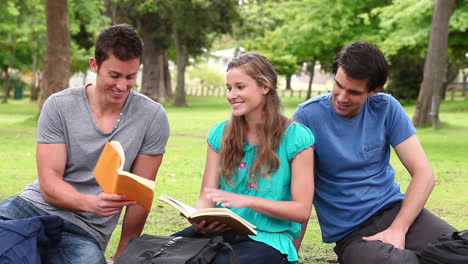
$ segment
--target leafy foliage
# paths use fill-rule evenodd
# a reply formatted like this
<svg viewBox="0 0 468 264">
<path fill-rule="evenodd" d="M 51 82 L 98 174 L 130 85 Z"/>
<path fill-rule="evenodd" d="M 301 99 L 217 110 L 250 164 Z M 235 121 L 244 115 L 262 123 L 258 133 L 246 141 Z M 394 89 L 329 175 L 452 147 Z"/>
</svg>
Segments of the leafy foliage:
<svg viewBox="0 0 468 264">
<path fill-rule="evenodd" d="M 4 0 L 0 8 L 0 38 L 0 44 L 2 47 L 2 52 L 0 52 L 0 65 L 3 70 L 10 67 L 25 71 L 27 71 L 28 67 L 31 63 L 31 50 L 41 49 L 41 54 L 45 50 L 37 42 L 46 39 L 39 35 L 45 31 L 45 19 L 44 8 L 41 4 L 42 0 L 33 0 L 29 1 L 23 0 Z"/>
<path fill-rule="evenodd" d="M 385 92 L 392 94 L 396 98 L 405 100 L 412 99 L 416 99 L 418 95 L 419 89 L 423 78 L 424 58 L 397 56 L 399 57 L 391 58 L 392 62 L 390 66 L 390 80 L 389 84 L 385 87 Z"/>
<path fill-rule="evenodd" d="M 86 72 L 89 68 L 89 58 L 93 56 L 94 48 L 94 42 L 101 30 L 109 24 L 110 20 L 108 17 L 102 15 L 105 9 L 103 1 L 99 0 L 73 0 L 69 2 L 70 30 L 72 43 L 71 44 L 71 73 Z"/>
<path fill-rule="evenodd" d="M 38 70 L 42 69 L 45 55 L 46 39 L 45 10 L 45 0 L 4 0 L 0 6 L 0 45 L 7 48 L 0 51 L 0 64 L 4 69 L 7 65 L 25 72 L 34 70 L 33 61 L 33 57 L 36 57 Z M 72 56 L 71 63 L 72 73 L 86 71 L 89 67 L 88 60 L 92 55 L 92 51 L 95 39 L 100 30 L 108 24 L 109 19 L 102 15 L 104 8 L 103 1 L 99 0 L 68 0 L 70 19 L 70 33 L 72 37 Z"/>
</svg>

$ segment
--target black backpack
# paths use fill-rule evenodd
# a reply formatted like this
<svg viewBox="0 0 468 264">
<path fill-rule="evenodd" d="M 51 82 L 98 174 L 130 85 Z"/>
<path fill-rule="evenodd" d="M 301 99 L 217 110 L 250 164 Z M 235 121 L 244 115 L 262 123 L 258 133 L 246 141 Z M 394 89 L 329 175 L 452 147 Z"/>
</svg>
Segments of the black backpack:
<svg viewBox="0 0 468 264">
<path fill-rule="evenodd" d="M 211 238 L 194 238 L 171 236 L 157 236 L 144 234 L 140 237 L 135 237 L 131 238 L 127 247 L 120 257 L 113 263 L 118 264 L 204 264 L 208 264 L 220 250 L 226 249 L 228 253 L 229 264 L 239 264 L 238 260 L 231 246 L 223 241 L 223 236 L 218 236 Z"/>
<path fill-rule="evenodd" d="M 468 230 L 464 230 L 459 232 L 453 232 L 453 233 L 440 236 L 437 240 L 426 245 L 421 252 L 420 259 L 420 264 L 468 264 Z"/>
</svg>

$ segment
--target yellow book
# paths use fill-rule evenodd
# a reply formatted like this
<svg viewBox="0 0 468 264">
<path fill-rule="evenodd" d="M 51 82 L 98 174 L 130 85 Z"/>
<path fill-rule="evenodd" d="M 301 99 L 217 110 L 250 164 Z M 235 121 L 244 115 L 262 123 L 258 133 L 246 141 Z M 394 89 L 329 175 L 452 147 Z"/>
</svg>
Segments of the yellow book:
<svg viewBox="0 0 468 264">
<path fill-rule="evenodd" d="M 172 206 L 178 210 L 185 218 L 196 221 L 196 222 L 204 220 L 209 223 L 212 222 L 217 222 L 226 224 L 234 231 L 245 234 L 252 235 L 256 235 L 257 233 L 254 225 L 232 211 L 226 208 L 206 208 L 198 210 L 195 208 L 188 205 L 169 196 L 164 194 L 159 196 L 159 200 L 160 200 Z"/>
<path fill-rule="evenodd" d="M 151 209 L 154 193 L 155 182 L 132 173 L 123 171 L 123 167 L 125 163 L 125 154 L 120 142 L 116 141 L 106 142 L 106 143 L 94 170 L 94 175 L 97 181 L 105 193 L 112 194 L 122 194 L 126 195 L 128 200 L 133 200 L 145 208 L 149 212 Z"/>
</svg>

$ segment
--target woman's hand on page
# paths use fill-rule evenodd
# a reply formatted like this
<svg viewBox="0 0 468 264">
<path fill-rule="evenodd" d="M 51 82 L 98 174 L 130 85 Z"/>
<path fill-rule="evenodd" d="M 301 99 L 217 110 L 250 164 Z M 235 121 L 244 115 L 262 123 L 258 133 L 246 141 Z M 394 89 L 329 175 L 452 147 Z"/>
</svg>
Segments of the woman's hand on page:
<svg viewBox="0 0 468 264">
<path fill-rule="evenodd" d="M 212 201 L 216 203 L 220 203 L 224 207 L 241 208 L 250 207 L 250 205 L 252 201 L 252 196 L 238 194 L 217 189 L 213 188 L 206 188 L 205 191 L 207 198 Z"/>
<path fill-rule="evenodd" d="M 192 224 L 196 232 L 206 235 L 217 234 L 225 232 L 231 230 L 231 229 L 228 225 L 217 222 L 214 222 L 208 223 L 204 220 L 203 220 L 199 222 L 198 223 L 194 221 L 190 221 Z"/>
<path fill-rule="evenodd" d="M 98 215 L 105 216 L 109 216 L 114 215 L 120 213 L 123 207 L 130 205 L 136 204 L 136 202 L 134 201 L 125 200 L 127 196 L 123 195 L 109 194 L 103 192 L 97 195 L 92 195 L 90 206 L 90 210 L 89 211 Z"/>
</svg>

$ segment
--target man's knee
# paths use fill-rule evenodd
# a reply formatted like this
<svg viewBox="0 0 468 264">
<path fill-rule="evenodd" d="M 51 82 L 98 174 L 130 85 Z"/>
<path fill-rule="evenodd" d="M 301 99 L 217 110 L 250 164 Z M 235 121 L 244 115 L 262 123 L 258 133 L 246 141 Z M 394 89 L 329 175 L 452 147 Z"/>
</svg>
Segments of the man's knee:
<svg viewBox="0 0 468 264">
<path fill-rule="evenodd" d="M 418 256 L 413 252 L 409 250 L 395 248 L 393 245 L 379 241 L 357 241 L 347 246 L 342 255 L 343 256 L 339 256 L 339 262 L 345 264 L 349 264 L 360 263 L 358 264 L 375 263 L 382 264 L 419 263 Z"/>
<path fill-rule="evenodd" d="M 12 204 L 12 203 L 17 197 L 18 196 L 15 196 L 7 198 L 0 202 L 0 217 L 10 218 L 14 219 L 17 218 L 15 214 L 16 209 Z"/>
<path fill-rule="evenodd" d="M 68 235 L 70 234 L 64 234 L 61 241 L 58 246 L 54 247 L 53 249 L 49 249 L 47 259 L 48 259 L 47 263 L 70 263 L 103 264 L 106 262 L 105 258 L 102 252 L 98 246 L 94 243 L 88 239 L 82 238 L 78 236 Z"/>
<path fill-rule="evenodd" d="M 415 220 L 408 231 L 406 235 L 406 248 L 418 252 L 420 252 L 424 246 L 428 243 L 436 240 L 440 236 L 446 234 L 451 233 L 456 231 L 456 229 L 442 219 L 431 213 L 431 212 L 424 208 Z"/>
</svg>

